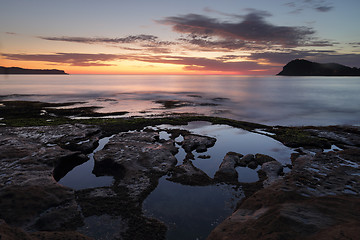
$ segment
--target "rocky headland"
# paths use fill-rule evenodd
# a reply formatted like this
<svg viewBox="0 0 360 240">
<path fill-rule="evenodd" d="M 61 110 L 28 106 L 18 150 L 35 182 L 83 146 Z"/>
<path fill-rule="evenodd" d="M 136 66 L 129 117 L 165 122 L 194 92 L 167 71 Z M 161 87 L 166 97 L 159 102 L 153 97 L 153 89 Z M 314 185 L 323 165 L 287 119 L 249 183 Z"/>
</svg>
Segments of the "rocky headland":
<svg viewBox="0 0 360 240">
<path fill-rule="evenodd" d="M 68 74 L 62 70 L 52 69 L 28 69 L 16 67 L 4 67 L 0 66 L 0 74 Z"/>
<path fill-rule="evenodd" d="M 329 63 L 323 64 L 309 61 L 302 59 L 298 59 L 291 61 L 284 66 L 282 71 L 276 75 L 289 76 L 360 76 L 360 69 L 353 67 L 353 68 L 339 64 L 335 63 Z"/>
<path fill-rule="evenodd" d="M 144 216 L 141 203 L 156 188 L 160 178 L 166 175 L 169 180 L 186 185 L 203 186 L 217 184 L 231 184 L 242 188 L 246 196 L 239 201 L 233 214 L 226 219 L 212 231 L 208 239 L 356 239 L 360 234 L 358 226 L 360 222 L 360 128 L 349 126 L 315 127 L 275 127 L 218 118 L 192 116 L 155 119 L 94 119 L 78 121 L 62 119 L 38 122 L 43 126 L 24 126 L 24 122 L 10 114 L 2 114 L 0 132 L 0 236 L 4 239 L 165 239 L 167 228 L 161 221 Z M 168 129 L 169 139 L 162 139 L 158 130 L 144 127 L 167 123 L 177 125 L 197 120 L 206 120 L 215 124 L 225 124 L 255 132 L 260 128 L 265 136 L 271 137 L 296 150 L 291 156 L 292 164 L 285 166 L 272 157 L 260 153 L 255 154 L 227 152 L 213 178 L 193 165 L 194 152 L 202 153 L 216 144 L 216 138 L 194 134 L 184 130 Z M 74 167 L 88 160 L 89 153 L 95 150 L 103 137 L 109 137 L 108 143 L 93 155 L 95 163 L 93 173 L 99 176 L 111 176 L 115 179 L 110 186 L 73 190 L 56 182 Z M 239 183 L 235 169 L 240 166 L 258 170 L 259 180 L 251 183 Z M 110 235 L 96 237 L 90 227 L 90 222 L 106 224 L 117 230 Z M 187 154 L 182 164 L 178 164 L 175 155 L 179 149 L 175 146 L 181 146 Z M 180 143 L 175 140 L 180 134 L 184 137 Z M 8 111 L 6 106 L 2 106 L 3 113 Z M 26 124 L 36 125 L 33 119 Z M 292 171 L 283 171 L 286 166 Z"/>
</svg>

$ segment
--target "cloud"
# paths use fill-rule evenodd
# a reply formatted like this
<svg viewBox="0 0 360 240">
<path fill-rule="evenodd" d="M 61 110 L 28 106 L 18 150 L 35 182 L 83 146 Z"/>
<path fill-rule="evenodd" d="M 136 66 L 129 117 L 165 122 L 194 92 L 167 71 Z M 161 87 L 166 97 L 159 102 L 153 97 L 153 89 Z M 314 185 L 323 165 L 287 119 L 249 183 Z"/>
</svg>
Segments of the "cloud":
<svg viewBox="0 0 360 240">
<path fill-rule="evenodd" d="M 360 61 L 360 54 L 341 54 L 334 51 L 322 51 L 300 50 L 287 50 L 289 51 L 277 52 L 253 53 L 246 58 L 252 61 L 265 61 L 274 64 L 282 65 L 292 60 L 299 58 L 305 59 L 309 60 L 323 63 L 327 63 L 331 62 L 346 65 L 352 67 L 360 67 L 359 63 Z"/>
<path fill-rule="evenodd" d="M 265 45 L 272 44 L 287 47 L 294 47 L 303 45 L 310 40 L 310 38 L 315 32 L 314 30 L 308 27 L 300 27 L 278 26 L 272 24 L 265 21 L 265 17 L 271 16 L 269 13 L 262 11 L 252 11 L 236 22 L 227 22 L 201 15 L 195 14 L 190 14 L 173 17 L 167 17 L 164 19 L 156 22 L 172 26 L 173 30 L 177 32 L 199 36 L 207 36 L 216 37 L 227 40 L 232 39 L 255 43 Z"/>
<path fill-rule="evenodd" d="M 141 54 L 137 55 L 129 54 L 101 54 L 103 53 L 95 54 L 73 53 L 56 53 L 52 54 L 2 54 L 2 56 L 9 60 L 28 61 L 37 61 L 75 66 L 113 66 L 107 63 L 109 61 L 114 61 L 129 60 L 150 63 L 159 63 L 181 65 L 185 70 L 208 71 L 237 72 L 243 72 L 243 73 L 255 70 L 266 70 L 267 67 L 252 61 L 235 61 L 238 56 L 227 55 L 222 58 L 214 59 L 198 57 L 175 56 L 163 55 L 161 54 L 157 55 Z"/>
<path fill-rule="evenodd" d="M 109 61 L 117 60 L 121 57 L 119 55 L 111 54 L 93 54 L 71 53 L 57 53 L 53 54 L 2 54 L 2 56 L 9 60 L 28 61 L 38 61 L 54 63 L 59 63 L 68 65 L 73 66 L 113 66 L 113 64 L 105 63 Z"/>
<path fill-rule="evenodd" d="M 57 41 L 74 42 L 81 43 L 96 44 L 97 43 L 115 44 L 131 43 L 138 42 L 154 42 L 158 41 L 158 37 L 153 35 L 139 34 L 141 35 L 130 35 L 126 37 L 118 38 L 113 38 L 95 37 L 91 38 L 87 37 L 65 37 L 67 36 L 59 37 L 46 37 L 40 36 L 39 38 L 41 39 L 53 41 Z"/>
<path fill-rule="evenodd" d="M 269 69 L 269 66 L 265 66 L 257 63 L 253 61 L 226 61 L 229 60 L 233 60 L 239 56 L 235 56 L 227 55 L 222 58 L 214 59 L 199 57 L 173 56 L 161 55 L 154 56 L 135 56 L 129 57 L 134 60 L 151 63 L 162 63 L 167 64 L 184 65 L 184 70 L 203 71 L 213 71 L 230 72 L 234 72 L 246 74 L 252 71 L 265 71 Z"/>
<path fill-rule="evenodd" d="M 187 47 L 190 49 L 196 51 L 205 51 L 209 52 L 214 51 L 221 51 L 225 52 L 230 51 L 244 49 L 250 49 L 250 46 L 244 41 L 236 39 L 230 40 L 213 40 L 212 38 L 208 37 L 204 37 L 193 35 L 188 35 L 187 37 L 183 37 L 178 39 L 178 41 L 182 42 L 184 44 L 188 44 L 195 45 L 195 47 Z"/>
<path fill-rule="evenodd" d="M 322 12 L 327 12 L 333 9 L 333 7 L 331 6 L 319 6 L 315 8 L 317 11 Z"/>
<path fill-rule="evenodd" d="M 351 45 L 353 48 L 359 48 L 360 46 L 360 42 L 351 42 L 347 44 Z"/>
<path fill-rule="evenodd" d="M 144 34 L 138 35 L 130 35 L 125 37 L 117 38 L 93 37 L 73 37 L 69 36 L 57 37 L 49 37 L 39 36 L 38 38 L 45 40 L 54 41 L 71 42 L 75 43 L 94 44 L 98 44 L 109 45 L 113 47 L 117 47 L 121 48 L 125 50 L 134 51 L 144 51 L 156 53 L 171 53 L 169 46 L 175 44 L 175 43 L 167 41 L 161 41 L 157 36 Z M 130 47 L 126 44 L 131 44 L 134 46 Z M 138 47 L 134 47 L 135 45 Z"/>
<path fill-rule="evenodd" d="M 333 8 L 333 6 L 325 0 L 304 0 L 300 1 L 294 1 L 283 4 L 288 7 L 293 9 L 290 13 L 298 14 L 305 10 L 306 9 L 311 9 L 320 12 L 328 12 L 332 10 Z"/>
</svg>

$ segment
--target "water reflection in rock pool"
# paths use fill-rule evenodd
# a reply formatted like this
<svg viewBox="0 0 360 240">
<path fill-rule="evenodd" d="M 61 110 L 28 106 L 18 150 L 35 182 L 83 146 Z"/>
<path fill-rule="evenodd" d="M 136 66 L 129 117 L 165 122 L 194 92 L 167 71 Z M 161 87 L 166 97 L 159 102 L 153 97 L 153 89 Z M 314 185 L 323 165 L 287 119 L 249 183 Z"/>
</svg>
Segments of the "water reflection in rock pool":
<svg viewBox="0 0 360 240">
<path fill-rule="evenodd" d="M 208 149 L 208 151 L 204 153 L 193 152 L 196 160 L 192 163 L 197 167 L 201 169 L 211 177 L 213 177 L 227 152 L 236 152 L 244 155 L 249 154 L 254 154 L 259 153 L 269 155 L 284 165 L 291 164 L 290 156 L 294 151 L 285 146 L 281 143 L 269 137 L 260 134 L 247 131 L 242 129 L 236 128 L 226 125 L 213 125 L 208 122 L 199 121 L 197 122 L 192 122 L 187 125 L 181 126 L 161 125 L 156 128 L 161 129 L 182 129 L 190 131 L 192 133 L 216 138 L 217 140 L 214 147 Z M 209 155 L 211 158 L 203 159 L 198 157 L 202 155 Z M 178 159 L 179 161 L 184 159 Z"/>
<path fill-rule="evenodd" d="M 162 177 L 159 181 L 159 185 L 148 197 L 143 204 L 144 213 L 148 216 L 155 217 L 168 225 L 167 239 L 171 240 L 184 239 L 205 239 L 214 227 L 232 213 L 235 208 L 236 203 L 244 196 L 240 188 L 236 190 L 230 185 L 192 186 L 187 186 L 166 180 L 166 177 Z M 215 145 L 204 153 L 192 152 L 195 156 L 194 165 L 213 178 L 227 152 L 233 151 L 243 154 L 252 154 L 261 153 L 271 156 L 280 162 L 285 165 L 290 163 L 290 156 L 293 151 L 274 139 L 257 133 L 253 133 L 226 125 L 213 125 L 208 122 L 192 122 L 187 125 L 181 126 L 161 125 L 154 128 L 160 130 L 161 136 L 166 139 L 170 136 L 165 133 L 167 129 L 181 129 L 190 131 L 191 133 L 217 138 Z M 259 167 L 254 170 L 246 167 L 237 167 L 238 177 L 238 181 L 246 183 L 259 181 L 257 171 L 261 168 Z M 182 163 L 186 155 L 184 150 L 178 145 L 181 149 L 177 155 L 178 164 Z M 205 155 L 210 158 L 201 158 Z"/>
<path fill-rule="evenodd" d="M 65 176 L 59 180 L 59 183 L 63 185 L 77 190 L 89 188 L 101 187 L 106 186 L 110 186 L 113 181 L 113 177 L 109 176 L 105 176 L 97 177 L 92 173 L 94 166 L 94 154 L 98 151 L 102 150 L 109 141 L 111 137 L 106 137 L 99 140 L 99 145 L 93 152 L 88 155 L 89 159 L 88 161 L 74 168 L 69 172 Z"/>
<path fill-rule="evenodd" d="M 243 196 L 241 189 L 236 190 L 233 186 L 227 185 L 195 186 L 186 186 L 181 184 L 168 181 L 165 176 L 159 180 L 159 186 L 150 194 L 143 204 L 144 214 L 147 216 L 156 218 L 163 222 L 168 226 L 167 239 L 175 240 L 190 239 L 205 239 L 213 228 L 219 224 L 223 220 L 232 213 L 237 203 Z"/>
<path fill-rule="evenodd" d="M 236 188 L 232 185 L 221 184 L 204 186 L 190 186 L 172 182 L 167 180 L 168 176 L 164 176 L 159 179 L 159 185 L 142 203 L 143 212 L 146 216 L 158 219 L 168 225 L 167 239 L 205 239 L 213 228 L 233 212 L 237 203 L 244 195 L 241 187 Z M 208 122 L 192 122 L 187 125 L 181 126 L 162 125 L 152 128 L 159 132 L 159 138 L 166 140 L 171 138 L 170 129 L 177 129 L 186 130 L 193 134 L 217 138 L 214 146 L 201 153 L 193 152 L 194 156 L 193 165 L 205 172 L 212 179 L 228 151 L 237 152 L 244 155 L 259 153 L 269 155 L 285 165 L 290 163 L 290 156 L 293 150 L 286 147 L 277 141 L 267 136 L 257 133 L 250 132 L 226 125 L 213 125 Z M 77 190 L 111 185 L 113 177 L 96 177 L 92 173 L 94 163 L 93 154 L 104 148 L 111 137 L 100 139 L 99 147 L 89 154 L 89 161 L 75 168 L 59 181 L 63 184 Z M 254 170 L 246 167 L 237 167 L 238 181 L 246 183 L 255 182 L 259 179 L 257 172 L 260 167 Z M 180 145 L 184 138 L 181 134 L 175 140 L 175 146 L 179 148 L 179 152 L 175 156 L 180 166 L 186 157 L 186 153 Z M 84 219 L 89 222 L 88 227 L 100 219 Z M 108 231 L 107 234 L 113 235 L 120 230 L 114 228 L 114 232 Z"/>
</svg>

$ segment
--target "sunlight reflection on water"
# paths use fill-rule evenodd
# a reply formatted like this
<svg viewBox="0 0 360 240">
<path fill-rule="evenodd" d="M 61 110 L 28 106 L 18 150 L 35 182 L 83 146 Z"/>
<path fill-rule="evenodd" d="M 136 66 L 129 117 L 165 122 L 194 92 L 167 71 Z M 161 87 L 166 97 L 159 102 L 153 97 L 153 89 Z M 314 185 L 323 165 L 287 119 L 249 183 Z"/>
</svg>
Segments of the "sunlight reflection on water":
<svg viewBox="0 0 360 240">
<path fill-rule="evenodd" d="M 341 124 L 359 124 L 360 110 L 357 105 L 360 101 L 360 77 L 317 77 L 241 76 L 185 76 L 163 75 L 64 75 L 58 76 L 28 75 L 22 76 L 10 75 L 6 77 L 0 77 L 0 100 L 27 100 L 56 102 L 85 101 L 85 106 L 99 106 L 104 107 L 100 112 L 126 111 L 131 112 L 127 116 L 147 116 L 176 113 L 195 113 L 275 125 L 318 125 Z M 177 100 L 185 103 L 181 107 L 168 109 L 157 103 L 156 100 Z"/>
</svg>

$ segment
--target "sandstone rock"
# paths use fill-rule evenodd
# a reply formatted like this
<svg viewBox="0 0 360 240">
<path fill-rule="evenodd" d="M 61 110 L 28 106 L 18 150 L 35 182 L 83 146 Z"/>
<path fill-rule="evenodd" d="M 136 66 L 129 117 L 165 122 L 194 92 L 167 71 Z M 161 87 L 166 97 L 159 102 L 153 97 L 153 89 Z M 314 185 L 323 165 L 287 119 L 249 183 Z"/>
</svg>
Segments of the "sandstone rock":
<svg viewBox="0 0 360 240">
<path fill-rule="evenodd" d="M 91 240 L 92 238 L 87 237 L 77 232 L 71 231 L 51 232 L 43 231 L 39 232 L 27 233 L 23 230 L 20 228 L 9 226 L 5 221 L 0 219 L 0 235 L 2 240 L 40 240 L 44 239 L 59 240 Z"/>
<path fill-rule="evenodd" d="M 255 161 L 251 161 L 247 166 L 252 169 L 256 169 L 258 167 L 258 163 Z"/>
<path fill-rule="evenodd" d="M 341 239 L 350 239 L 360 233 L 358 226 L 360 222 L 360 200 L 359 196 L 360 182 L 360 149 L 352 149 L 337 152 L 319 153 L 314 156 L 307 155 L 301 156 L 294 160 L 292 171 L 265 188 L 257 192 L 241 203 L 238 209 L 222 223 L 214 229 L 208 238 L 209 240 L 216 239 L 289 239 L 335 239 L 334 237 Z M 274 163 L 268 162 L 263 165 L 264 171 L 271 172 L 266 169 Z"/>
<path fill-rule="evenodd" d="M 70 136 L 77 138 L 79 133 L 82 136 L 98 131 L 92 128 L 87 132 L 84 126 L 80 126 L 62 125 L 64 126 L 49 127 L 1 128 L 0 149 L 0 196 L 2 200 L 0 203 L 1 210 L 0 217 L 6 220 L 9 224 L 22 227 L 31 230 L 57 230 L 62 228 L 72 222 L 79 222 L 80 214 L 75 198 L 73 190 L 64 187 L 58 184 L 53 177 L 53 168 L 59 164 L 63 159 L 71 159 L 83 153 L 75 152 L 62 148 L 55 144 L 62 141 L 63 137 L 70 141 Z M 72 229 L 76 228 L 76 224 L 72 224 Z"/>
<path fill-rule="evenodd" d="M 255 158 L 253 154 L 248 154 L 244 156 L 239 160 L 238 165 L 242 167 L 246 167 L 250 162 L 254 160 L 254 158 Z"/>
<path fill-rule="evenodd" d="M 190 134 L 192 135 L 185 135 L 182 144 L 183 149 L 184 147 L 185 152 L 189 153 L 195 150 L 198 152 L 204 152 L 208 150 L 206 149 L 215 145 L 216 139 L 214 138 L 209 137 L 205 136 L 194 135 Z"/>
<path fill-rule="evenodd" d="M 282 174 L 283 168 L 282 164 L 276 161 L 270 161 L 272 162 L 267 162 L 262 165 L 261 170 L 265 172 L 267 177 L 267 178 L 263 183 L 264 187 L 266 187 L 273 183 L 282 177 L 280 176 L 281 172 Z"/>
<path fill-rule="evenodd" d="M 187 185 L 195 185 L 199 186 L 208 185 L 213 183 L 212 179 L 204 172 L 193 165 L 191 160 L 185 159 L 183 164 L 175 167 L 172 172 L 172 176 L 167 179 L 174 182 L 176 182 Z"/>
<path fill-rule="evenodd" d="M 257 163 L 257 164 L 261 166 L 262 165 L 267 162 L 276 161 L 275 159 L 267 155 L 257 153 L 255 156 L 255 160 Z"/>
<path fill-rule="evenodd" d="M 240 159 L 243 155 L 236 153 L 232 152 L 228 152 L 225 156 L 220 166 L 219 165 L 219 169 L 215 174 L 214 179 L 218 181 L 231 182 L 237 182 L 238 180 L 238 174 L 235 168 L 236 168 Z"/>
<path fill-rule="evenodd" d="M 165 174 L 173 167 L 174 167 L 177 161 L 173 154 L 175 152 L 174 141 L 170 139 L 161 143 L 159 141 L 159 137 L 157 132 L 140 132 L 137 131 L 133 132 L 116 134 L 103 149 L 95 153 L 94 157 L 95 161 L 95 164 L 93 172 L 97 175 L 113 175 L 119 180 L 118 184 L 128 188 L 131 196 L 136 199 L 149 189 L 152 185 L 151 174 L 155 173 L 158 177 Z"/>
<path fill-rule="evenodd" d="M 360 127 L 351 126 L 343 126 L 341 127 L 337 126 L 337 127 L 330 128 L 332 127 L 320 129 L 313 129 L 307 130 L 314 133 L 315 133 L 320 137 L 330 139 L 337 142 L 345 145 L 354 146 L 359 146 L 360 142 Z"/>
</svg>

